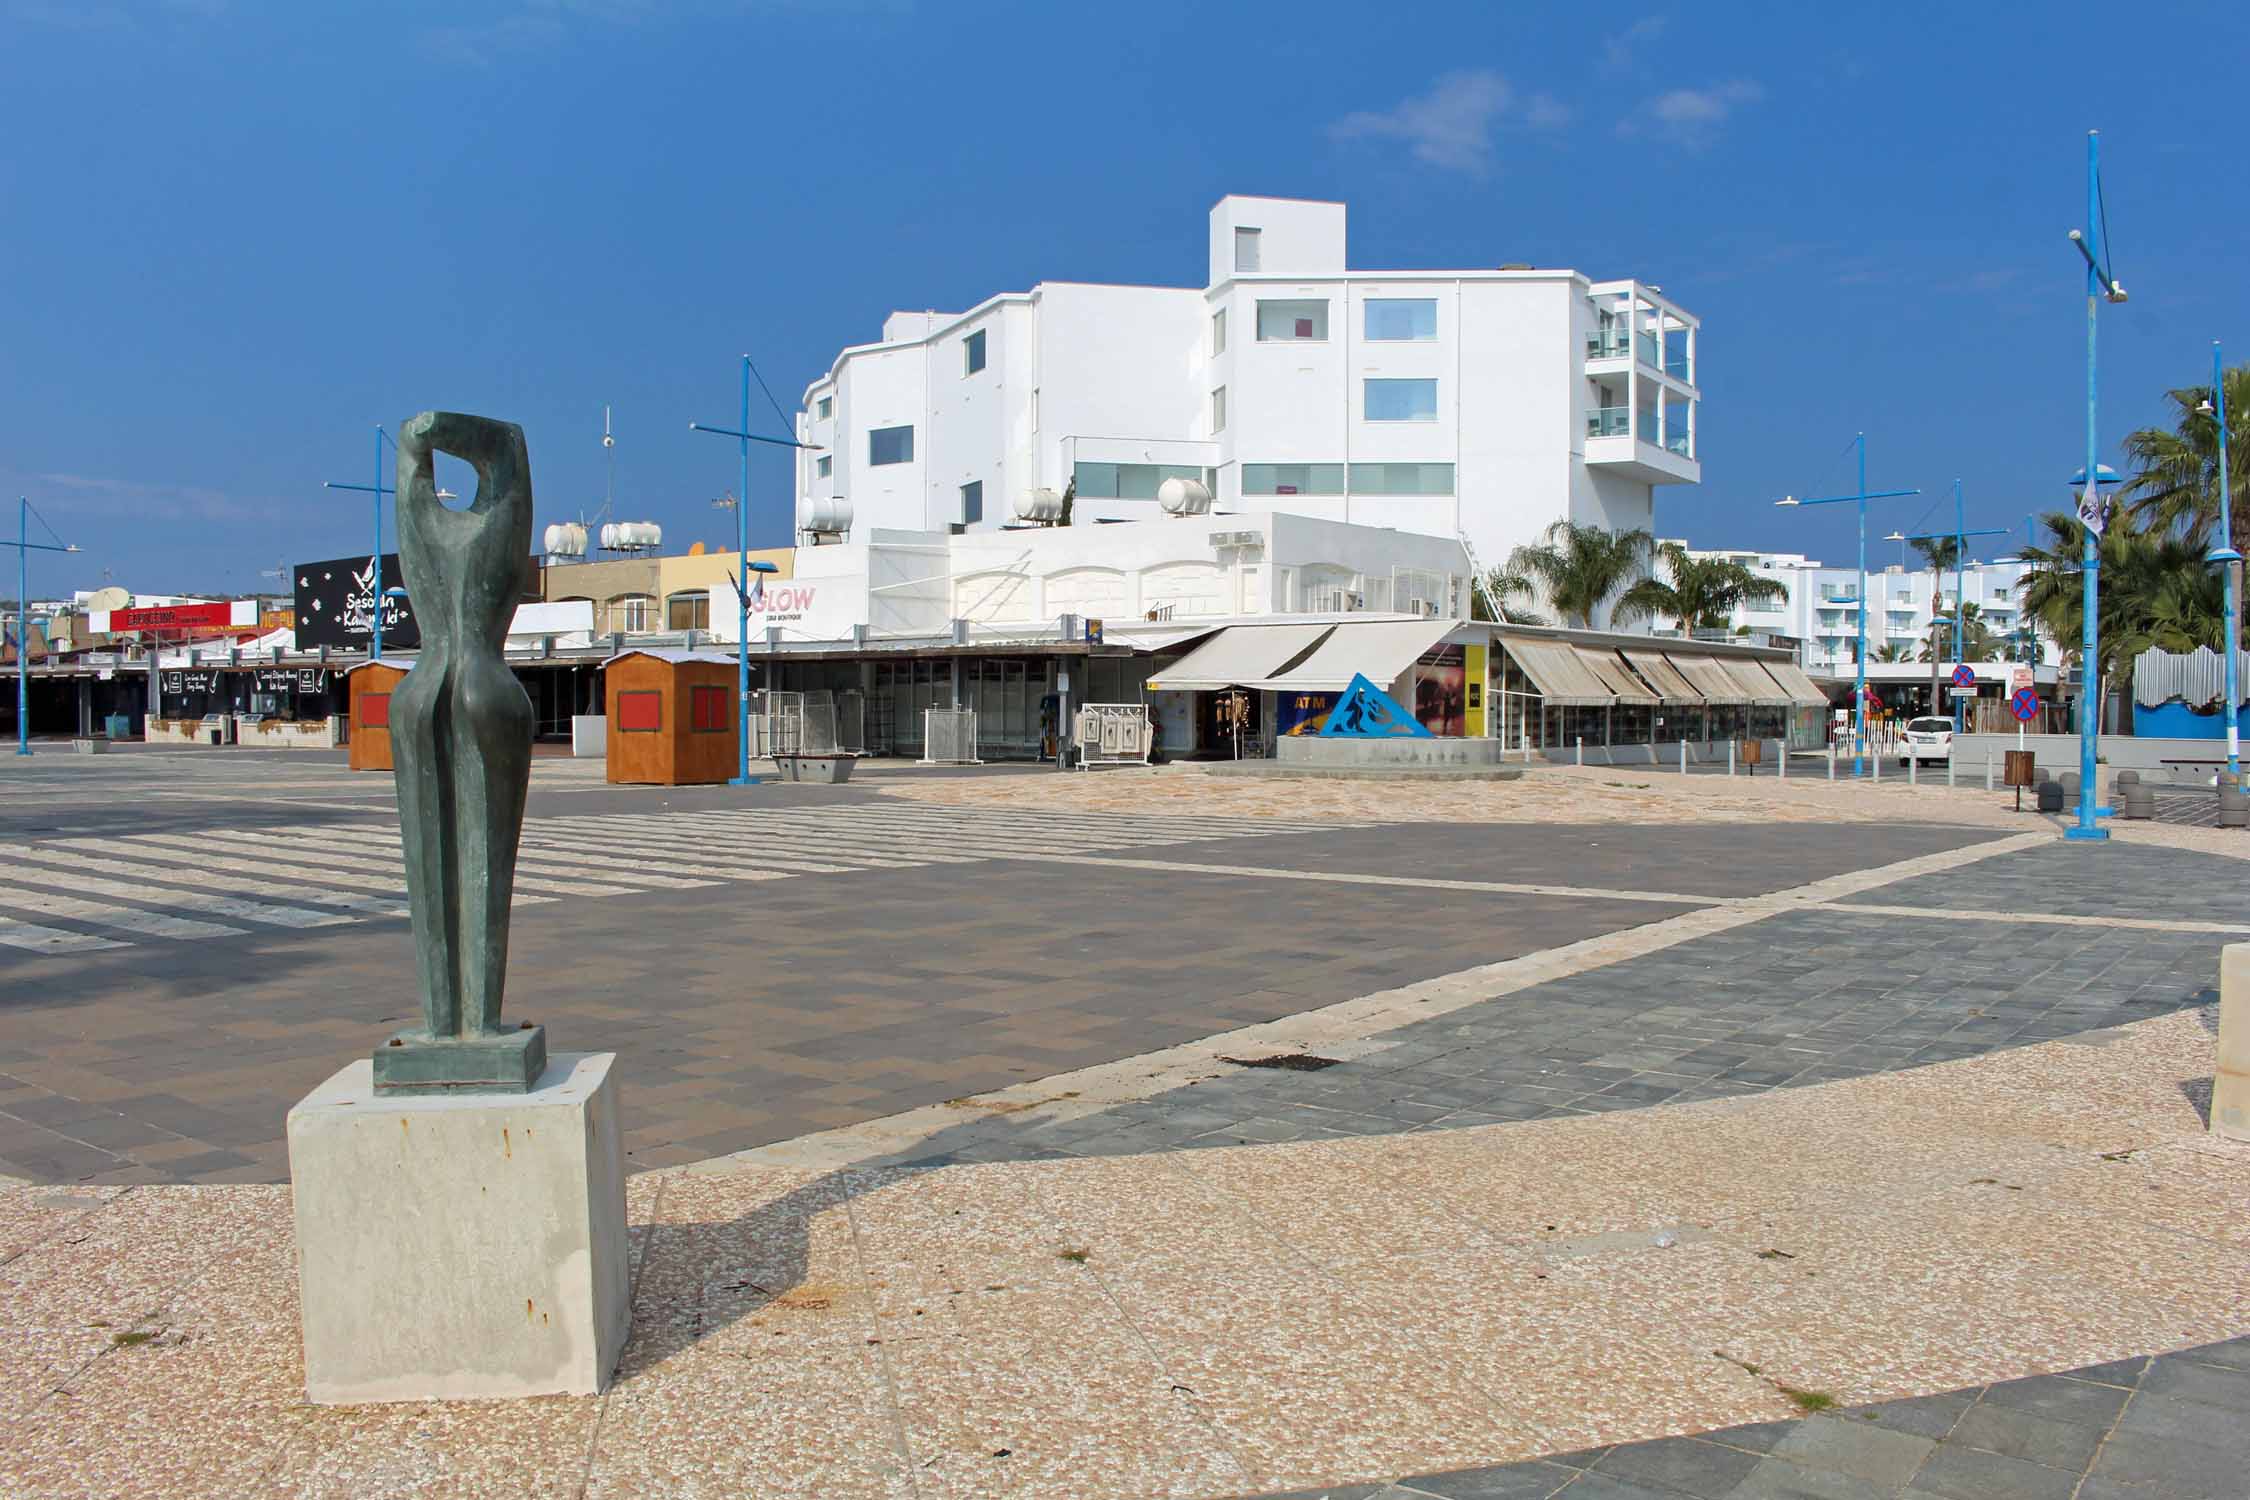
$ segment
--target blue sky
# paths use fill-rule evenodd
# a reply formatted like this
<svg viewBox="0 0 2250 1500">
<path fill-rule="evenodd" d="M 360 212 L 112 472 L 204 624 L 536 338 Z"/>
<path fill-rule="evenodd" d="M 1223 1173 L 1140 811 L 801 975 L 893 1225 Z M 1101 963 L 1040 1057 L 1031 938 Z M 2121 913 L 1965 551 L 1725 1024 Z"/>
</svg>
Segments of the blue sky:
<svg viewBox="0 0 2250 1500">
<path fill-rule="evenodd" d="M 956 307 L 1045 278 L 1200 285 L 1207 206 L 1227 191 L 1347 200 L 1357 267 L 1556 265 L 1656 282 L 1704 319 L 1703 486 L 1659 491 L 1660 531 L 1850 560 L 1850 507 L 1776 512 L 1772 497 L 1848 489 L 1852 433 L 1868 431 L 1873 485 L 1930 491 L 1879 514 L 1880 530 L 1941 523 L 1937 492 L 1962 477 L 1974 525 L 2009 525 L 2050 504 L 2083 454 L 2083 270 L 2063 235 L 2082 220 L 2084 131 L 2100 127 L 2117 272 L 2133 300 L 2102 315 L 2104 445 L 2160 414 L 2164 388 L 2206 379 L 2212 338 L 2250 360 L 2250 212 L 2239 122 L 2222 117 L 2250 48 L 2250 8 L 2236 5 L 1824 6 L 1228 5 L 1034 6 L 769 0 L 0 0 L 0 278 L 9 309 L 0 364 L 0 496 L 25 492 L 84 555 L 39 561 L 34 593 L 113 581 L 144 591 L 269 587 L 260 571 L 366 546 L 366 505 L 320 483 L 370 478 L 372 425 L 436 406 L 517 419 L 530 434 L 541 523 L 591 511 L 602 498 L 601 408 L 615 406 L 619 514 L 662 521 L 670 544 L 732 532 L 708 498 L 734 486 L 733 448 L 686 425 L 734 419 L 738 355 L 750 351 L 783 403 L 894 307 Z M 787 541 L 788 463 L 772 449 L 752 469 L 755 539 Z"/>
</svg>

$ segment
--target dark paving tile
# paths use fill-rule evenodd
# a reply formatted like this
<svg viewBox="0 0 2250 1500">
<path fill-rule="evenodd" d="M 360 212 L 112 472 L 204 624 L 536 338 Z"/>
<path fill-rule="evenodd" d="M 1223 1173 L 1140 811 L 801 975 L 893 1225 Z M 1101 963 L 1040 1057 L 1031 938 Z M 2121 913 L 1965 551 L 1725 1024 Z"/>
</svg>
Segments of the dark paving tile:
<svg viewBox="0 0 2250 1500">
<path fill-rule="evenodd" d="M 2083 1473 L 2107 1432 L 2105 1428 L 2058 1421 L 2006 1406 L 1980 1404 L 1965 1413 L 1947 1437 L 1948 1445 L 1978 1449 L 2074 1473 Z"/>
<path fill-rule="evenodd" d="M 1695 1438 L 1681 1437 L 1618 1446 L 1594 1465 L 1593 1472 L 1602 1476 L 1647 1484 L 1703 1500 L 1717 1500 L 1732 1493 L 1760 1461 L 1758 1455 Z"/>
<path fill-rule="evenodd" d="M 2131 1393 L 2115 1387 L 2070 1379 L 2057 1375 L 2044 1375 L 1995 1384 L 1987 1389 L 1983 1403 L 2019 1410 L 2061 1422 L 2103 1428 L 2115 1423 Z"/>
<path fill-rule="evenodd" d="M 1403 1488 L 1445 1500 L 1549 1500 L 1582 1474 L 1582 1470 L 1546 1461 L 1535 1461 L 1448 1473 L 1406 1477 L 1399 1482 Z"/>
<path fill-rule="evenodd" d="M 1914 1489 L 1949 1500 L 2072 1500 L 2083 1470 L 2062 1471 L 2004 1455 L 1950 1442 L 1937 1449 L 1913 1479 Z"/>
</svg>

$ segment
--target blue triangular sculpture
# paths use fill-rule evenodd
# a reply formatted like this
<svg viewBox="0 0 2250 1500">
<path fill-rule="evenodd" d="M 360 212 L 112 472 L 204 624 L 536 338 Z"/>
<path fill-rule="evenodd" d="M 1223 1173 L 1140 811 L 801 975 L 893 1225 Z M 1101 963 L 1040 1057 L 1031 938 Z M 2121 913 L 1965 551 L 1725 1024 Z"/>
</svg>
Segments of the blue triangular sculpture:
<svg viewBox="0 0 2250 1500">
<path fill-rule="evenodd" d="M 1327 715 L 1320 733 L 1321 737 L 1432 737 L 1429 730 L 1362 674 L 1355 674 L 1347 689 Z"/>
</svg>

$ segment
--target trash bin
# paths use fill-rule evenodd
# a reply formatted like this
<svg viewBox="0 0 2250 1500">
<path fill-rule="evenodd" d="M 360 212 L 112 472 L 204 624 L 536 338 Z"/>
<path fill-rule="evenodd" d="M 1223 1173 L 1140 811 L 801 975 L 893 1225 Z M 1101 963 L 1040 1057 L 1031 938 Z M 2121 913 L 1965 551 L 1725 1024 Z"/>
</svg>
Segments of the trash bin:
<svg viewBox="0 0 2250 1500">
<path fill-rule="evenodd" d="M 2028 750 L 2009 750 L 2004 752 L 2003 784 L 2013 788 L 2035 787 L 2037 783 L 2037 772 L 2035 762 L 2035 752 Z"/>
</svg>

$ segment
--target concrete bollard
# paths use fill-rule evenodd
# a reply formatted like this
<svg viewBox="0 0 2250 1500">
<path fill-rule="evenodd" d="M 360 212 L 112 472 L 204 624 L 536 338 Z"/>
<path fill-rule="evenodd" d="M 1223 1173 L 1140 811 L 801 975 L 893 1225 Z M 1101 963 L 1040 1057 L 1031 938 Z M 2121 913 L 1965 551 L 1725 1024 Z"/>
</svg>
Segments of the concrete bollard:
<svg viewBox="0 0 2250 1500">
<path fill-rule="evenodd" d="M 1995 765 L 1993 751 L 1988 748 L 1985 754 L 1985 789 L 1988 793 L 1995 790 Z"/>
<path fill-rule="evenodd" d="M 1777 757 L 1777 772 L 1779 779 L 1786 781 L 1790 757 L 1790 747 L 1786 737 L 1778 744 Z"/>
<path fill-rule="evenodd" d="M 1910 789 L 1918 786 L 1918 771 L 1919 761 L 1917 757 L 1909 756 L 1907 762 Z"/>
<path fill-rule="evenodd" d="M 1957 785 L 1954 759 L 1949 754 L 1947 762 L 1946 783 L 1949 790 Z"/>
<path fill-rule="evenodd" d="M 1584 746 L 1583 737 L 1577 737 L 1575 742 L 1576 754 L 1576 764 L 1582 768 L 1584 764 Z"/>
<path fill-rule="evenodd" d="M 2219 1033 L 2209 1126 L 2211 1133 L 2236 1141 L 2250 1141 L 2250 944 L 2238 943 L 2223 946 L 2221 960 Z"/>
<path fill-rule="evenodd" d="M 1827 778 L 1831 783 L 1835 782 L 1837 759 L 1836 748 L 1832 742 L 1829 748 L 1827 767 Z"/>
<path fill-rule="evenodd" d="M 1688 761 L 1689 757 L 1687 740 L 1683 739 L 1680 743 L 1680 773 L 1685 777 L 1688 773 Z"/>
<path fill-rule="evenodd" d="M 1736 742 L 1731 739 L 1728 741 L 1727 762 L 1727 775 L 1731 778 L 1736 774 Z"/>
<path fill-rule="evenodd" d="M 1867 757 L 1867 761 L 1873 782 L 1879 783 L 1881 774 L 1882 758 L 1879 754 L 1870 753 Z"/>
</svg>

